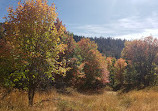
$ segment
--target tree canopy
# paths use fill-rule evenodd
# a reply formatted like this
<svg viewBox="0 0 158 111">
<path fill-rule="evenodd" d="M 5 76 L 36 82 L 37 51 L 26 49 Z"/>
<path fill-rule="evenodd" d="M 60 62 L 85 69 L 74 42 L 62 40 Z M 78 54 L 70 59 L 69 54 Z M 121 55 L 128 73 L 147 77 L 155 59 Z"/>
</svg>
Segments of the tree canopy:
<svg viewBox="0 0 158 111">
<path fill-rule="evenodd" d="M 9 16 L 5 17 L 6 21 L 4 25 L 5 31 L 6 29 L 5 36 L 5 40 L 11 45 L 12 49 L 11 53 L 18 62 L 17 63 L 17 69 L 18 70 L 14 71 L 11 75 L 15 82 L 24 78 L 26 86 L 28 89 L 29 104 L 32 105 L 33 103 L 33 98 L 35 90 L 35 89 L 38 85 L 40 81 L 46 77 L 47 78 L 51 78 L 52 76 L 52 72 L 55 73 L 64 73 L 67 71 L 63 68 L 56 64 L 59 64 L 57 60 L 59 59 L 58 53 L 63 50 L 63 46 L 64 45 L 60 44 L 60 39 L 61 31 L 61 29 L 59 34 L 59 32 L 55 26 L 54 22 L 55 23 L 57 16 L 55 5 L 50 6 L 47 4 L 47 0 L 25 0 L 24 4 L 20 2 L 19 1 L 18 6 L 15 11 L 13 8 L 9 7 L 8 11 L 8 15 Z"/>
</svg>

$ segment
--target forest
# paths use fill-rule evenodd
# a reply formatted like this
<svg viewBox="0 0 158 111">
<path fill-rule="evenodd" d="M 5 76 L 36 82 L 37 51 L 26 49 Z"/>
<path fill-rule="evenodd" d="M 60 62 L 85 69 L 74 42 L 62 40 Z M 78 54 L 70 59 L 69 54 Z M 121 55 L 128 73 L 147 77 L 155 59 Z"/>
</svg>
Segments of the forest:
<svg viewBox="0 0 158 111">
<path fill-rule="evenodd" d="M 24 2 L 19 2 L 16 10 L 11 7 L 8 10 L 8 14 L 5 18 L 4 16 L 5 22 L 0 24 L 0 110 L 27 110 L 37 111 L 42 109 L 47 111 L 80 111 L 84 110 L 89 111 L 118 111 L 131 110 L 136 111 L 136 107 L 139 111 L 144 110 L 151 110 L 156 111 L 158 106 L 156 102 L 158 95 L 156 88 L 158 81 L 158 39 L 151 36 L 140 39 L 132 40 L 125 40 L 108 37 L 87 37 L 76 35 L 71 32 L 67 31 L 66 27 L 57 15 L 55 4 L 51 6 L 47 5 L 47 0 L 27 0 Z M 142 105 L 150 105 L 151 101 L 155 104 L 147 108 Z M 140 109 L 135 105 L 141 102 L 143 104 L 139 104 L 142 109 Z M 56 99 L 56 102 L 51 103 L 52 98 Z M 54 104 L 55 105 L 51 107 L 47 104 Z M 148 96 L 150 93 L 156 96 Z M 74 97 L 78 95 L 78 100 Z M 98 102 L 94 103 L 96 99 Z M 57 91 L 52 93 L 51 91 Z M 76 104 L 75 101 L 79 101 Z"/>
</svg>

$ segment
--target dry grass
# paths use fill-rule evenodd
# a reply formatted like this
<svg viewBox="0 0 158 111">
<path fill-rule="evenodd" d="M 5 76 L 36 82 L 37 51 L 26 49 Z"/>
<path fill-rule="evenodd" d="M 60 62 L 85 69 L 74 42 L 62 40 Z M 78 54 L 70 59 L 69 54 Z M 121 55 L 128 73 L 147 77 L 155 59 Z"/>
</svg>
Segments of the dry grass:
<svg viewBox="0 0 158 111">
<path fill-rule="evenodd" d="M 124 105 L 127 109 L 125 110 L 130 111 L 158 111 L 158 92 L 152 89 L 147 90 L 147 89 L 143 90 L 137 91 L 132 91 L 126 94 L 120 95 L 119 99 L 121 100 L 122 105 Z"/>
<path fill-rule="evenodd" d="M 28 107 L 27 93 L 25 92 L 20 91 L 16 90 L 12 91 L 7 97 L 2 100 L 0 100 L 0 111 L 158 111 L 158 93 L 157 88 L 153 89 L 148 89 L 137 91 L 132 91 L 128 93 L 120 94 L 115 92 L 109 91 L 105 91 L 101 94 L 97 94 L 89 95 L 82 94 L 75 91 L 72 91 L 72 95 L 66 95 L 60 94 L 55 91 L 45 92 L 36 93 L 35 97 L 34 102 L 35 103 L 33 107 Z"/>
</svg>

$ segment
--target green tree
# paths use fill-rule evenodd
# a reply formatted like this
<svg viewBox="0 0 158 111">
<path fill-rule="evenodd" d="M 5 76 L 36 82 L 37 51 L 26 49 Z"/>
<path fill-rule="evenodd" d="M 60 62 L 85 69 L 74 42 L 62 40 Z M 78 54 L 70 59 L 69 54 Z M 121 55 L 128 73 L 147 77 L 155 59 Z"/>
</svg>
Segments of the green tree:
<svg viewBox="0 0 158 111">
<path fill-rule="evenodd" d="M 116 59 L 112 57 L 108 57 L 106 58 L 107 68 L 109 72 L 109 82 L 110 80 L 109 84 L 113 89 L 115 86 L 115 80 L 116 82 L 115 77 L 115 69 L 114 65 L 116 61 Z"/>
<path fill-rule="evenodd" d="M 124 75 L 125 84 L 129 85 L 130 86 L 136 86 L 138 83 L 139 82 L 137 78 L 138 78 L 138 74 L 136 69 L 135 69 L 134 65 L 132 65 L 130 61 L 127 61 L 127 65 Z"/>
<path fill-rule="evenodd" d="M 11 55 L 11 51 L 12 49 L 10 45 L 6 43 L 3 39 L 0 39 L 0 85 L 3 85 L 1 86 L 7 87 L 11 85 L 9 81 L 9 77 L 10 73 L 14 71 L 15 69 L 14 57 Z"/>
<path fill-rule="evenodd" d="M 47 0 L 25 0 L 25 2 L 23 3 L 19 2 L 17 7 L 15 11 L 11 6 L 8 10 L 8 14 L 9 13 L 7 17 L 5 17 L 6 21 L 4 27 L 6 31 L 5 34 L 5 38 L 13 48 L 12 52 L 11 52 L 14 57 L 17 61 L 17 62 L 16 66 L 18 70 L 11 74 L 11 77 L 15 80 L 13 81 L 18 81 L 22 79 L 25 80 L 25 85 L 27 89 L 28 87 L 28 93 L 29 105 L 32 106 L 36 87 L 38 87 L 40 81 L 45 78 L 50 78 L 52 77 L 52 73 L 62 73 L 62 74 L 66 72 L 66 69 L 62 67 L 58 67 L 61 62 L 60 63 L 57 61 L 59 57 L 58 58 L 58 53 L 62 51 L 63 50 L 63 46 L 60 42 L 59 34 L 54 24 L 55 20 L 56 20 L 57 14 L 55 9 L 55 5 L 49 6 L 47 4 Z"/>
</svg>

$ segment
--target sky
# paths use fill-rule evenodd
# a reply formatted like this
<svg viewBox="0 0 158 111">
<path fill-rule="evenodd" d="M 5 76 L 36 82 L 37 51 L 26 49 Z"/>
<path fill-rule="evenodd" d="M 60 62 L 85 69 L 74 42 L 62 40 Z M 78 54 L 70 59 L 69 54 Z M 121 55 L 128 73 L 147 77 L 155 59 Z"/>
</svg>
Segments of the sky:
<svg viewBox="0 0 158 111">
<path fill-rule="evenodd" d="M 153 37 L 157 37 L 158 39 L 158 1 L 156 0 L 48 0 L 49 5 L 54 2 L 56 6 L 58 14 L 58 17 L 62 20 L 66 27 L 68 31 L 69 31 L 75 34 L 87 37 L 109 37 L 125 39 L 137 39 L 152 35 Z M 7 15 L 7 8 L 10 6 L 16 7 L 19 0 L 0 0 L 0 22 L 4 22 L 4 21 L 3 17 Z"/>
</svg>

